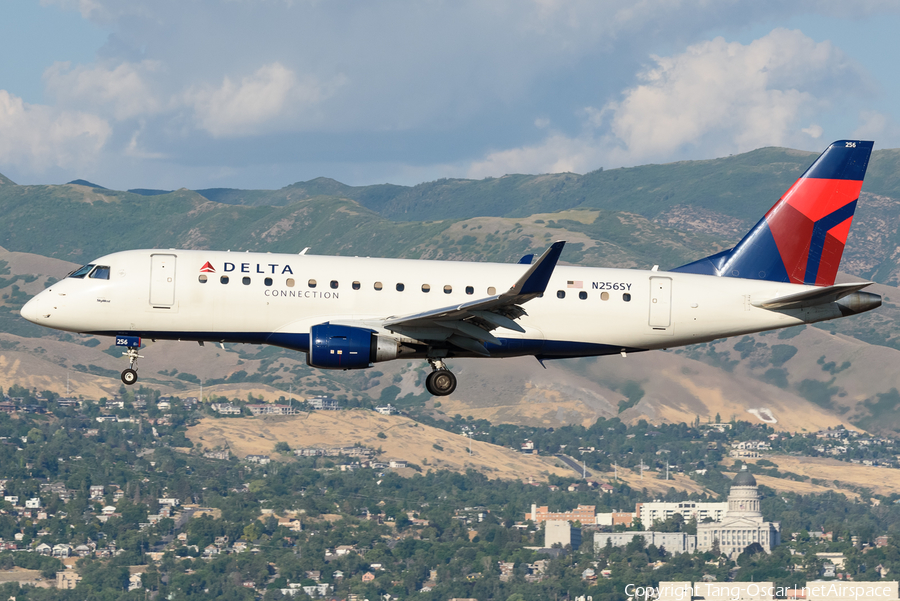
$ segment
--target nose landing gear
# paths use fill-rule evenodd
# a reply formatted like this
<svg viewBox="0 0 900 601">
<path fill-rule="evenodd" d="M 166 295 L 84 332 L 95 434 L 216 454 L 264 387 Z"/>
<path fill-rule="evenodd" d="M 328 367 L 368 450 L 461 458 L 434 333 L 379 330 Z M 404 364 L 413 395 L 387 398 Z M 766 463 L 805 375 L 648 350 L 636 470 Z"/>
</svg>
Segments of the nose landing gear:
<svg viewBox="0 0 900 601">
<path fill-rule="evenodd" d="M 122 353 L 125 356 L 129 357 L 130 367 L 121 372 L 121 379 L 124 384 L 130 386 L 137 382 L 138 378 L 137 369 L 137 358 L 143 358 L 143 356 L 138 354 L 139 347 L 130 346 L 127 347 L 127 351 Z"/>
<path fill-rule="evenodd" d="M 425 384 L 428 392 L 434 396 L 446 396 L 452 393 L 455 389 L 457 385 L 457 379 L 453 373 L 447 369 L 444 363 L 439 359 L 427 359 L 432 367 L 433 371 L 426 378 Z"/>
</svg>

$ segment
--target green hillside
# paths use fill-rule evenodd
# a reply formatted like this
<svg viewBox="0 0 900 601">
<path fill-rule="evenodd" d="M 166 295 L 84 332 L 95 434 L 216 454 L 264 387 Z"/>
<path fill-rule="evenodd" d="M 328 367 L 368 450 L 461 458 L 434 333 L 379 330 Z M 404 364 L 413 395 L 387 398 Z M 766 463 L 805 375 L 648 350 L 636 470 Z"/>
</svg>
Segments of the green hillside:
<svg viewBox="0 0 900 601">
<path fill-rule="evenodd" d="M 273 191 L 255 191 L 228 189 L 200 190 L 200 194 L 211 200 L 230 204 L 282 206 L 298 200 L 324 195 L 348 198 L 391 220 L 461 219 L 476 216 L 500 216 L 517 217 L 576 208 L 596 208 L 637 213 L 653 219 L 674 205 L 699 207 L 739 219 L 749 226 L 758 219 L 810 164 L 817 154 L 781 148 L 766 148 L 718 159 L 595 171 L 587 174 L 510 175 L 480 180 L 443 179 L 410 187 L 386 184 L 354 187 L 326 178 L 318 178 Z M 873 153 L 864 189 L 868 193 L 900 198 L 900 150 L 877 150 Z"/>
</svg>

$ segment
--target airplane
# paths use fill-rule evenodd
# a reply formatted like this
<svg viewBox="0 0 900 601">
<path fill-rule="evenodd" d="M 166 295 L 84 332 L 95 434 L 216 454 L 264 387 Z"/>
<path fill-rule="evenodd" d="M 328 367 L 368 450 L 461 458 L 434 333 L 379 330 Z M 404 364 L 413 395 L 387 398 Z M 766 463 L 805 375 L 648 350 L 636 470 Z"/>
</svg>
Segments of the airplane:
<svg viewBox="0 0 900 601">
<path fill-rule="evenodd" d="M 534 356 L 540 360 L 609 355 L 664 349 L 853 315 L 878 308 L 882 297 L 861 290 L 873 282 L 834 284 L 873 145 L 872 141 L 842 140 L 831 144 L 735 247 L 669 271 L 601 268 L 557 265 L 566 242 L 556 241 L 534 262 L 528 257 L 515 264 L 327 256 L 284 254 L 197 250 L 128 250 L 103 256 L 76 270 L 26 302 L 20 315 L 37 324 L 65 331 L 113 337 L 130 363 L 120 376 L 125 385 L 135 384 L 142 339 L 273 345 L 306 353 L 307 363 L 314 368 L 344 370 L 368 368 L 379 362 L 400 359 L 425 359 L 432 368 L 424 383 L 430 395 L 445 396 L 456 390 L 457 379 L 445 362 L 453 358 Z"/>
</svg>

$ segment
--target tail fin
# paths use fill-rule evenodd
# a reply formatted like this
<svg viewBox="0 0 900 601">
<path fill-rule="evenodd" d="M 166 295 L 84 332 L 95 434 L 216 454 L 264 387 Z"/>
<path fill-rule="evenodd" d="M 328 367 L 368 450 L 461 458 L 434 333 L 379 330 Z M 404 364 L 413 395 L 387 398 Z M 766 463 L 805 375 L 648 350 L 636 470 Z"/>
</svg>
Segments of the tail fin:
<svg viewBox="0 0 900 601">
<path fill-rule="evenodd" d="M 677 268 L 671 271 L 824 286 L 829 286 L 834 283 L 873 146 L 873 141 L 843 141 L 830 145 L 757 224 L 734 248 Z"/>
</svg>

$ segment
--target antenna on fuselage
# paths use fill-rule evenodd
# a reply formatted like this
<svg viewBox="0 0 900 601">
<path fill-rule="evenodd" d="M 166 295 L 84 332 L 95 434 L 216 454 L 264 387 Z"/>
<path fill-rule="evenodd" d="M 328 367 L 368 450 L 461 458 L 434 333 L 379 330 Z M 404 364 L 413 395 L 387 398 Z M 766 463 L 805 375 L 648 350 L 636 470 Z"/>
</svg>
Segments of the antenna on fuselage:
<svg viewBox="0 0 900 601">
<path fill-rule="evenodd" d="M 300 256 L 304 256 L 310 248 L 311 247 L 305 247 L 299 254 Z"/>
</svg>

